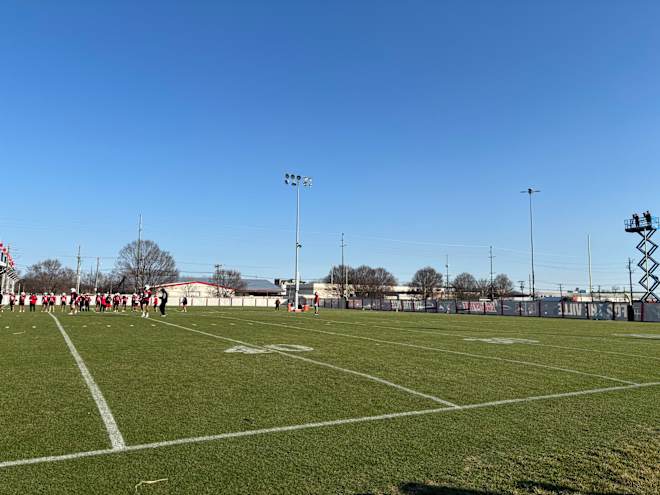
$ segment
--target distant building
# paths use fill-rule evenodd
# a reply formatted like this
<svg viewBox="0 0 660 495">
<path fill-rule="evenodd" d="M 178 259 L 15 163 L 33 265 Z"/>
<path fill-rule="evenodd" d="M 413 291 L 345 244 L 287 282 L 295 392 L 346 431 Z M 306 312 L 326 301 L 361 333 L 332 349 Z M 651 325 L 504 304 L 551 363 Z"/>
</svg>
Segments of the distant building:
<svg viewBox="0 0 660 495">
<path fill-rule="evenodd" d="M 299 286 L 299 294 L 303 297 L 312 297 L 317 291 L 321 298 L 339 298 L 343 296 L 339 292 L 339 286 L 335 284 L 316 282 L 301 282 Z M 416 299 L 421 297 L 417 288 L 406 285 L 389 286 L 383 296 L 385 299 Z M 290 281 L 286 281 L 285 286 L 287 298 L 293 299 L 295 292 L 295 282 Z M 438 298 L 443 297 L 445 290 L 444 288 L 439 288 L 434 291 L 434 297 Z M 351 287 L 349 285 L 349 297 L 355 296 Z"/>
<path fill-rule="evenodd" d="M 218 285 L 207 281 L 191 280 L 162 284 L 153 287 L 154 289 L 165 288 L 171 301 L 179 301 L 182 297 L 193 298 L 218 298 L 218 289 L 220 289 L 223 297 L 241 296 L 268 297 L 283 296 L 284 292 L 281 287 L 263 279 L 244 279 L 245 286 L 237 290 L 234 288 Z"/>
</svg>

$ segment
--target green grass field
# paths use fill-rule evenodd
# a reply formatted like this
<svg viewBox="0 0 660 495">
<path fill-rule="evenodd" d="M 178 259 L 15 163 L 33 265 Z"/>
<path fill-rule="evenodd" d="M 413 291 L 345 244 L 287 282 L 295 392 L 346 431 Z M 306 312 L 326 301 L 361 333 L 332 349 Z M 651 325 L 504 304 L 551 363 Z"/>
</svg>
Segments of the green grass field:
<svg viewBox="0 0 660 495">
<path fill-rule="evenodd" d="M 660 324 L 325 310 L 319 317 L 268 310 L 202 308 L 184 314 L 172 310 L 167 318 L 142 319 L 134 314 L 55 314 L 63 329 L 49 314 L 0 314 L 0 493 L 223 494 L 497 494 L 501 493 L 630 494 L 660 493 Z"/>
</svg>

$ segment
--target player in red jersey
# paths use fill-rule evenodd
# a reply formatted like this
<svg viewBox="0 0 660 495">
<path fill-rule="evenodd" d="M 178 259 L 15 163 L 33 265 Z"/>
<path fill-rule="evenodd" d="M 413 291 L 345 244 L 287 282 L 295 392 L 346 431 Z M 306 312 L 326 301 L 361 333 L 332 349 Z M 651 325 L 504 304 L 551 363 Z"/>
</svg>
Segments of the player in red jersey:
<svg viewBox="0 0 660 495">
<path fill-rule="evenodd" d="M 62 293 L 62 294 L 60 297 L 60 302 L 61 312 L 64 312 L 66 308 L 67 304 L 67 297 L 66 293 Z"/>
<path fill-rule="evenodd" d="M 151 290 L 146 285 L 142 293 L 141 300 L 142 318 L 149 318 L 149 308 L 151 296 Z"/>
<path fill-rule="evenodd" d="M 29 311 L 32 312 L 36 312 L 37 296 L 36 294 L 32 293 L 31 292 L 29 299 Z"/>
<path fill-rule="evenodd" d="M 315 311 L 314 315 L 317 316 L 319 315 L 319 310 L 320 298 L 318 292 L 315 292 L 314 299 L 314 311 Z"/>
<path fill-rule="evenodd" d="M 78 295 L 76 291 L 76 289 L 72 288 L 70 292 L 70 310 L 69 314 L 74 315 L 78 313 L 78 304 L 77 306 L 78 300 Z"/>
</svg>

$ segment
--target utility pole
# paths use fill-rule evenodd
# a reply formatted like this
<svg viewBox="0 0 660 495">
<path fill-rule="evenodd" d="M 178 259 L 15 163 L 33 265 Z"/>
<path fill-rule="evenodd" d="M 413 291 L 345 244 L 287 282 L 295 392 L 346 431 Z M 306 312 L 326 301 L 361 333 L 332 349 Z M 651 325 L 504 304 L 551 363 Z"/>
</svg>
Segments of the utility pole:
<svg viewBox="0 0 660 495">
<path fill-rule="evenodd" d="M 518 282 L 519 284 L 521 296 L 524 296 L 524 287 L 525 283 L 524 280 L 519 280 Z"/>
<path fill-rule="evenodd" d="M 94 289 L 95 295 L 98 291 L 99 269 L 100 267 L 100 259 L 101 258 L 97 257 L 96 264 L 96 269 L 95 280 Z"/>
<path fill-rule="evenodd" d="M 490 297 L 491 301 L 494 300 L 494 296 L 493 275 L 493 257 L 494 259 L 493 253 L 492 246 L 490 246 L 490 252 L 489 256 L 490 262 Z"/>
<path fill-rule="evenodd" d="M 528 281 L 529 285 L 528 286 L 530 289 L 530 294 L 532 297 L 533 300 L 535 296 L 535 294 L 533 290 L 532 279 L 531 274 L 528 274 Z"/>
<path fill-rule="evenodd" d="M 532 299 L 535 299 L 535 283 L 534 260 L 534 252 L 533 229 L 533 220 L 532 199 L 532 195 L 541 191 L 539 190 L 535 190 L 531 188 L 527 188 L 529 189 L 520 192 L 528 194 L 529 198 L 529 208 L 530 230 L 531 261 L 531 269 L 530 284 Z"/>
<path fill-rule="evenodd" d="M 76 293 L 80 293 L 81 269 L 81 247 L 79 244 L 78 249 L 77 259 L 76 280 Z"/>
<path fill-rule="evenodd" d="M 445 266 L 446 270 L 446 284 L 445 297 L 448 298 L 449 296 L 449 268 L 448 253 L 446 256 L 446 262 Z"/>
<path fill-rule="evenodd" d="M 348 245 L 344 241 L 344 234 L 342 231 L 341 236 L 341 265 L 344 272 L 344 288 L 343 292 L 342 297 L 347 298 L 348 284 L 348 273 L 347 268 L 345 265 L 344 252 L 344 248 Z"/>
<path fill-rule="evenodd" d="M 557 285 L 559 285 L 560 294 L 560 298 L 563 299 L 563 286 L 561 283 Z"/>
<path fill-rule="evenodd" d="M 217 296 L 218 297 L 220 297 L 220 281 L 222 264 L 216 264 L 214 265 L 215 269 L 216 286 Z"/>
<path fill-rule="evenodd" d="M 587 238 L 588 244 L 588 264 L 589 286 L 589 292 L 591 299 L 592 303 L 594 299 L 593 296 L 592 275 L 591 250 L 590 233 Z"/>
<path fill-rule="evenodd" d="M 629 280 L 630 301 L 630 304 L 634 303 L 633 302 L 633 294 L 632 273 L 632 262 L 631 258 L 628 258 L 628 262 Z"/>
<path fill-rule="evenodd" d="M 135 282 L 136 286 L 136 290 L 142 287 L 140 274 L 141 268 L 141 248 L 142 226 L 142 216 L 143 215 L 139 214 L 138 230 L 137 251 L 137 255 L 136 278 Z"/>
</svg>

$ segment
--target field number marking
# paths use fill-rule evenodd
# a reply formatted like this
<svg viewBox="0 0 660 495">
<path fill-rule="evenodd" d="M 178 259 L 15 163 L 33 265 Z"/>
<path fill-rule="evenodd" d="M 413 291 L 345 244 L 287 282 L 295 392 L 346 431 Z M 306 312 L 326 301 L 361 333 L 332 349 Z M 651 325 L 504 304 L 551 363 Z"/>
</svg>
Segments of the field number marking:
<svg viewBox="0 0 660 495">
<path fill-rule="evenodd" d="M 245 345 L 238 345 L 225 350 L 225 353 L 261 354 L 271 353 L 279 351 L 284 352 L 304 352 L 313 351 L 313 348 L 300 345 L 290 344 L 272 344 L 270 345 L 266 345 L 262 347 L 253 347 Z"/>
</svg>

